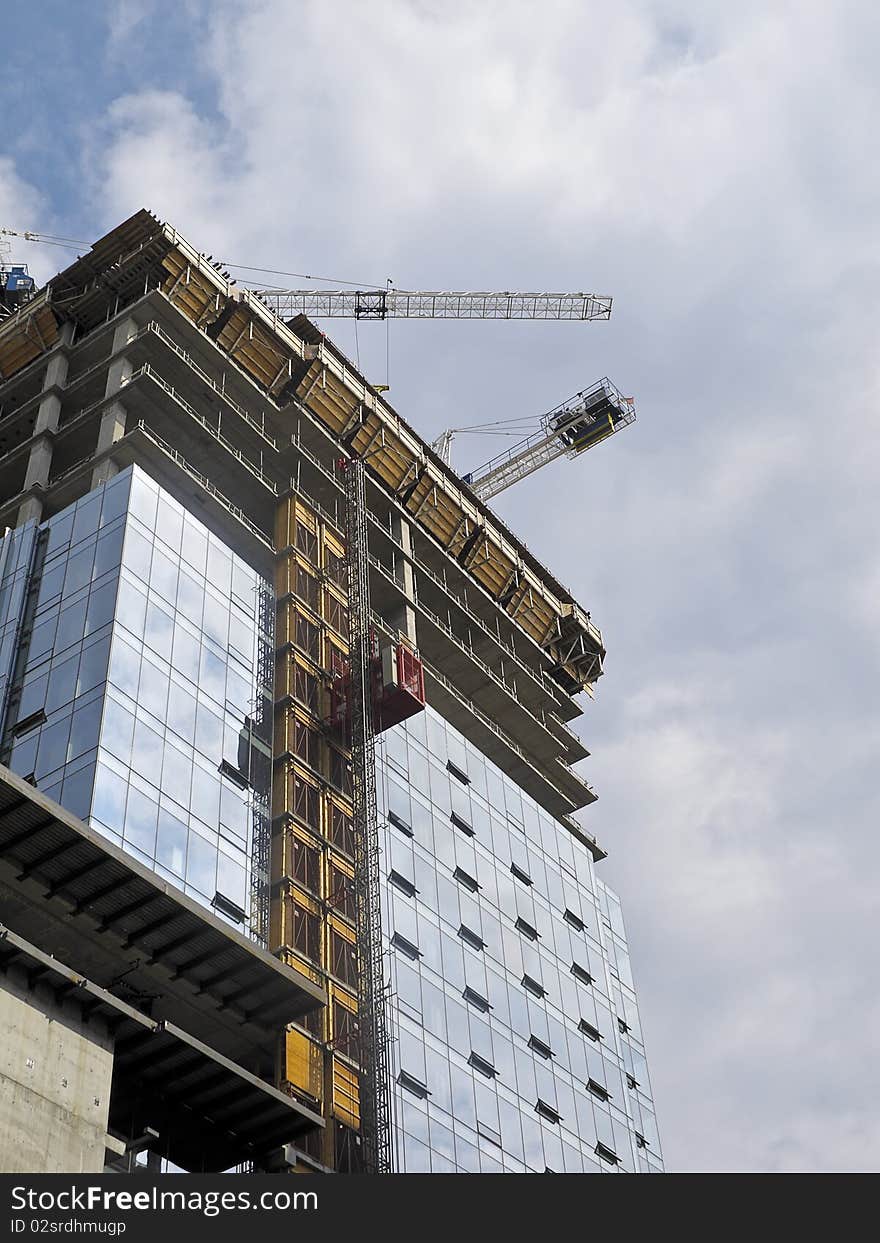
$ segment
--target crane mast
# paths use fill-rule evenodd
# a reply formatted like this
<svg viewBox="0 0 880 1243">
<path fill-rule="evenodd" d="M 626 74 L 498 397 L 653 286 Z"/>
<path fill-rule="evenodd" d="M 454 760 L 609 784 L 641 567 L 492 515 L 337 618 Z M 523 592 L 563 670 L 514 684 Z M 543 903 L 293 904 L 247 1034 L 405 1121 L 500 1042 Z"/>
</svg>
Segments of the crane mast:
<svg viewBox="0 0 880 1243">
<path fill-rule="evenodd" d="M 624 397 L 606 377 L 589 388 L 577 394 L 542 417 L 539 429 L 506 452 L 495 457 L 476 470 L 462 477 L 481 500 L 487 500 L 553 461 L 563 456 L 577 456 L 635 420 L 633 399 Z M 434 443 L 447 453 L 452 433 L 445 433 Z"/>
<path fill-rule="evenodd" d="M 391 1171 L 391 1114 L 382 933 L 378 813 L 377 808 L 374 710 L 371 678 L 373 638 L 371 624 L 364 459 L 357 457 L 344 461 L 346 557 L 348 574 L 351 684 L 351 744 L 352 812 L 355 848 L 354 884 L 359 981 L 358 990 L 358 1043 L 360 1066 L 360 1103 L 364 1172 L 381 1175 Z"/>
</svg>

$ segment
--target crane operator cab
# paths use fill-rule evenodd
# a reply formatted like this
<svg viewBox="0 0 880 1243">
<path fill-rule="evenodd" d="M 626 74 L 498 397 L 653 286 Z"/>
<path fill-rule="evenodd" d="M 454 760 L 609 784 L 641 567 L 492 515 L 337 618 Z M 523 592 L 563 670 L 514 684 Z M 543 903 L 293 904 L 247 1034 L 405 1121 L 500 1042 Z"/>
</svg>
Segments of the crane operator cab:
<svg viewBox="0 0 880 1243">
<path fill-rule="evenodd" d="M 31 298 L 35 290 L 35 279 L 28 274 L 27 265 L 0 265 L 0 316 L 11 314 Z"/>
<path fill-rule="evenodd" d="M 584 395 L 574 409 L 570 407 L 551 419 L 550 427 L 558 433 L 558 438 L 566 447 L 570 455 L 578 454 L 614 433 L 623 424 L 630 421 L 629 413 L 604 386 L 600 385 L 594 390 Z"/>
</svg>

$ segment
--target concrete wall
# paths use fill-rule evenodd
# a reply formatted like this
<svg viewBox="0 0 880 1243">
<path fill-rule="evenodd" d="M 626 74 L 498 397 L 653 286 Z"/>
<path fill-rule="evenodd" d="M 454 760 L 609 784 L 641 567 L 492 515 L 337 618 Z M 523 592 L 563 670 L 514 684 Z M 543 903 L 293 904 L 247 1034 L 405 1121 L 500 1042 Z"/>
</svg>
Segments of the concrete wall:
<svg viewBox="0 0 880 1243">
<path fill-rule="evenodd" d="M 106 1034 L 83 1023 L 75 1006 L 61 1008 L 49 992 L 29 990 L 26 982 L 11 975 L 0 977 L 0 1173 L 101 1172 L 104 1164 L 104 1141 L 107 1125 L 113 1059 L 112 1044 Z"/>
</svg>

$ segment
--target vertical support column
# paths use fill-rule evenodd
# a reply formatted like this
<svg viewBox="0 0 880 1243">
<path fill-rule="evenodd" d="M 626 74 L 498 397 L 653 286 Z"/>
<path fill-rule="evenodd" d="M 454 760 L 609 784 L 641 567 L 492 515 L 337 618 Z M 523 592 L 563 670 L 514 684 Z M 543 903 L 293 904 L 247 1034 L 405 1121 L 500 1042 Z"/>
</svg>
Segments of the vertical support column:
<svg viewBox="0 0 880 1243">
<path fill-rule="evenodd" d="M 126 427 L 126 408 L 120 400 L 113 400 L 102 414 L 95 452 L 97 456 L 104 452 L 125 435 Z M 130 361 L 124 356 L 114 357 L 108 368 L 104 397 L 109 397 L 124 387 L 133 371 Z M 94 488 L 114 477 L 119 471 L 119 465 L 108 455 L 94 467 L 90 486 Z M 112 355 L 123 349 L 139 326 L 132 318 L 126 318 L 115 329 L 112 345 Z"/>
<path fill-rule="evenodd" d="M 391 516 L 391 535 L 400 545 L 406 555 L 398 569 L 397 581 L 403 588 L 408 601 L 389 614 L 387 619 L 415 648 L 417 644 L 416 629 L 415 594 L 415 577 L 410 559 L 412 555 L 412 533 L 411 522 L 394 511 Z"/>
<path fill-rule="evenodd" d="M 72 323 L 65 323 L 59 331 L 59 345 L 49 358 L 43 380 L 41 397 L 34 425 L 34 436 L 26 469 L 24 489 L 32 491 L 19 508 L 15 525 L 20 526 L 32 519 L 39 522 L 42 516 L 43 506 L 42 494 L 48 485 L 53 451 L 53 437 L 58 428 L 62 403 L 60 391 L 66 384 L 69 361 L 66 347 L 72 342 L 73 328 Z"/>
</svg>

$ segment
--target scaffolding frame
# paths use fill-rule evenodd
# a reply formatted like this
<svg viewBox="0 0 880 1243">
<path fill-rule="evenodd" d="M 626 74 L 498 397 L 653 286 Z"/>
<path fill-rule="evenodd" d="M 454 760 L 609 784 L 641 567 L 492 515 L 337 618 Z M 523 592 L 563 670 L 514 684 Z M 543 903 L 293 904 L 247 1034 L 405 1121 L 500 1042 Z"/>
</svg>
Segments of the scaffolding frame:
<svg viewBox="0 0 880 1243">
<path fill-rule="evenodd" d="M 358 958 L 358 1025 L 360 1124 L 363 1168 L 367 1174 L 391 1173 L 391 1108 L 381 915 L 380 856 L 376 782 L 375 743 L 371 677 L 373 638 L 371 622 L 364 459 L 356 457 L 342 461 L 346 491 L 345 523 L 349 597 L 351 692 L 351 758 L 352 800 L 355 858 L 356 942 Z"/>
</svg>

